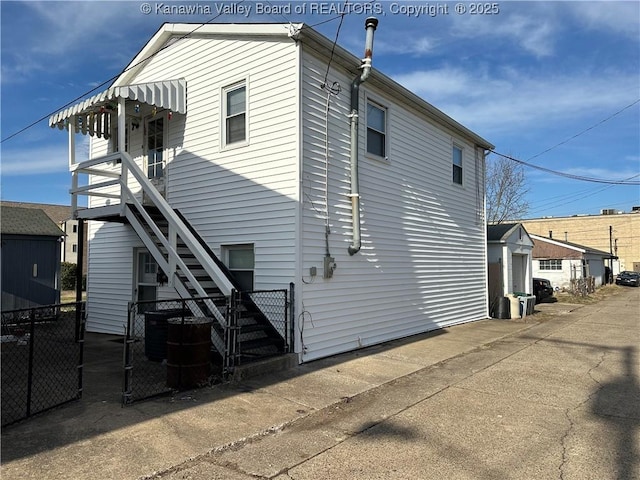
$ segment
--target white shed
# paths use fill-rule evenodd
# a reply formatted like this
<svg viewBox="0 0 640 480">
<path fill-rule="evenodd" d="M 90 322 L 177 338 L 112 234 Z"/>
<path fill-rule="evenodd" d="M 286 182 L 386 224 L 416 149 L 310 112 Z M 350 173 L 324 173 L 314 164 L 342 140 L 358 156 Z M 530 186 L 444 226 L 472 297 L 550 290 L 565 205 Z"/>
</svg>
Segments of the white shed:
<svg viewBox="0 0 640 480">
<path fill-rule="evenodd" d="M 489 296 L 491 306 L 497 298 L 516 293 L 522 293 L 533 294 L 532 254 L 533 242 L 523 225 L 519 223 L 503 223 L 505 224 L 487 225 L 488 258 L 489 268 L 488 276 L 489 280 Z"/>
</svg>

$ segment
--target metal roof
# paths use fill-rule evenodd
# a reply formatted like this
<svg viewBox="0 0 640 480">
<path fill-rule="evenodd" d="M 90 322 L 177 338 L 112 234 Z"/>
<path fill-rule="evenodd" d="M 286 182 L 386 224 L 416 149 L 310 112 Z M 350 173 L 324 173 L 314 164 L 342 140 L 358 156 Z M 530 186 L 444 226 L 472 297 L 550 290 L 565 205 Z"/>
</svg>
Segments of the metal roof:
<svg viewBox="0 0 640 480">
<path fill-rule="evenodd" d="M 75 116 L 77 121 L 82 118 L 76 125 L 84 133 L 90 130 L 100 136 L 102 132 L 109 130 L 104 127 L 113 108 L 112 101 L 122 98 L 148 104 L 160 108 L 170 110 L 177 113 L 186 113 L 186 80 L 182 79 L 170 80 L 129 85 L 113 86 L 102 92 L 63 110 L 49 117 L 49 126 L 68 129 L 69 119 Z"/>
</svg>

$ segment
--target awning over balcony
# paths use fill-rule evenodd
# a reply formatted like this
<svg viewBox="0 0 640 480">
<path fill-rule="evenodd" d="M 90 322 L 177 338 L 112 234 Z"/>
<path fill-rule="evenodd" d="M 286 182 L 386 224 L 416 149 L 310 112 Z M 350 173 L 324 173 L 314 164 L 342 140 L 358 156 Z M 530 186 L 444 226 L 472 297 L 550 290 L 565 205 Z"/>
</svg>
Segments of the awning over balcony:
<svg viewBox="0 0 640 480">
<path fill-rule="evenodd" d="M 49 118 L 49 125 L 53 128 L 68 129 L 69 123 L 73 120 L 77 132 L 109 138 L 111 129 L 112 116 L 117 110 L 117 100 L 121 98 L 150 105 L 159 109 L 169 110 L 175 113 L 186 113 L 186 79 L 181 79 L 131 85 L 115 86 L 55 114 Z"/>
</svg>

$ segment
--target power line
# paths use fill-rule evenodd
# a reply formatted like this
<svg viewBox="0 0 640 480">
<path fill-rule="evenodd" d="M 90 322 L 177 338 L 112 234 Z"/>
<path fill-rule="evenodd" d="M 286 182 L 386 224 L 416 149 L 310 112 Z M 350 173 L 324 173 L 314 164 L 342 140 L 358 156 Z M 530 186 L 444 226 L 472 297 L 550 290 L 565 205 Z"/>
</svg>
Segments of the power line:
<svg viewBox="0 0 640 480">
<path fill-rule="evenodd" d="M 198 24 L 195 28 L 188 33 L 180 37 L 176 41 L 167 44 L 143 59 L 139 62 L 124 69 L 116 75 L 106 80 L 90 90 L 84 93 L 60 107 L 36 120 L 5 138 L 0 141 L 1 144 L 17 136 L 53 115 L 83 99 L 92 93 L 117 79 L 121 75 L 134 68 L 151 59 L 156 55 L 165 50 L 171 47 L 180 41 L 190 37 L 197 31 L 205 25 L 209 24 L 224 14 L 224 12 L 221 12 L 216 15 L 202 24 Z M 240 0 L 236 3 L 239 5 L 245 2 L 247 0 Z"/>
<path fill-rule="evenodd" d="M 575 180 L 597 183 L 615 185 L 640 185 L 640 181 L 622 180 L 615 180 L 603 179 L 572 174 L 558 171 L 532 164 L 505 154 L 500 153 L 491 149 L 491 153 L 515 162 L 522 165 L 548 173 L 559 176 Z M 633 178 L 640 176 L 636 174 Z"/>
<path fill-rule="evenodd" d="M 637 104 L 640 103 L 640 99 L 637 100 L 628 105 L 624 107 L 620 110 L 584 130 L 561 142 L 531 157 L 526 160 L 530 161 L 560 146 L 565 144 L 578 137 L 586 133 L 604 123 L 612 119 L 623 112 Z"/>
<path fill-rule="evenodd" d="M 333 59 L 335 50 L 338 40 L 341 28 L 347 11 L 347 7 L 349 3 L 349 0 L 345 0 L 342 13 L 340 16 L 340 21 L 336 31 L 335 39 L 332 45 L 330 56 L 328 63 L 323 83 L 323 88 L 327 86 L 327 82 L 330 69 Z"/>
</svg>

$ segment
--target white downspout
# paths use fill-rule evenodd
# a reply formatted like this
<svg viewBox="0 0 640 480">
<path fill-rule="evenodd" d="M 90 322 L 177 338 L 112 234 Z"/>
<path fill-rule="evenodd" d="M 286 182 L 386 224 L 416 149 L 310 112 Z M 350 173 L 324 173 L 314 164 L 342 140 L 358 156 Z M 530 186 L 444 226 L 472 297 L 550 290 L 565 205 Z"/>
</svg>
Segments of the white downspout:
<svg viewBox="0 0 640 480">
<path fill-rule="evenodd" d="M 359 101 L 359 90 L 360 84 L 364 83 L 370 75 L 372 59 L 374 33 L 378 24 L 378 20 L 374 17 L 368 17 L 365 22 L 366 33 L 365 50 L 365 56 L 360 67 L 362 70 L 361 74 L 354 78 L 351 85 L 350 139 L 351 190 L 350 194 L 352 205 L 352 244 L 347 248 L 350 255 L 356 254 L 361 249 L 360 216 L 360 200 L 358 175 L 359 139 L 358 133 Z"/>
</svg>

